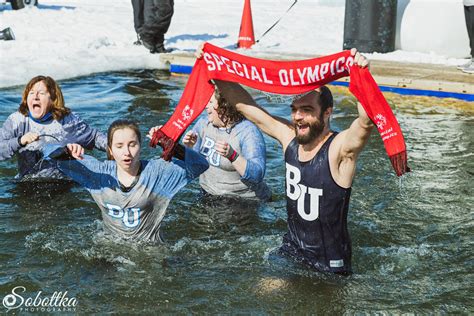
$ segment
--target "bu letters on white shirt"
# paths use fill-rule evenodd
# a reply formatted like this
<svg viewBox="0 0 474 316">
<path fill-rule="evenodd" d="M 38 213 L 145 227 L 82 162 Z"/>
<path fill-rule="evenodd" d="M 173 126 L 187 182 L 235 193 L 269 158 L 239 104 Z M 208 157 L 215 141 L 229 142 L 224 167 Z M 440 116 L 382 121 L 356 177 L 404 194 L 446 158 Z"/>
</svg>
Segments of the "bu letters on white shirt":
<svg viewBox="0 0 474 316">
<path fill-rule="evenodd" d="M 207 157 L 209 164 L 210 164 L 214 166 L 219 166 L 220 164 L 220 156 L 215 149 L 215 141 L 212 139 L 206 136 L 200 149 L 200 153 L 206 157 Z"/>
</svg>

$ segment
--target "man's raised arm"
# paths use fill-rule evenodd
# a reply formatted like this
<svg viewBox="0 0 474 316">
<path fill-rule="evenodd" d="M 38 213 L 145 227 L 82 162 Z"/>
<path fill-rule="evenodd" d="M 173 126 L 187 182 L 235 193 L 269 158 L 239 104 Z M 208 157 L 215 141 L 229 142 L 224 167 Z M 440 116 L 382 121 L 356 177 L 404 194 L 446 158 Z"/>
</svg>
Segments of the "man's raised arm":
<svg viewBox="0 0 474 316">
<path fill-rule="evenodd" d="M 357 105 L 359 117 L 355 120 L 354 120 L 349 129 L 340 134 L 343 134 L 341 150 L 343 155 L 350 157 L 354 157 L 356 159 L 358 155 L 362 150 L 366 143 L 374 126 L 360 102 L 357 102 Z M 354 57 L 354 64 L 358 65 L 359 67 L 364 68 L 369 66 L 369 61 L 362 55 L 354 49 L 352 49 L 351 52 Z"/>
<path fill-rule="evenodd" d="M 259 107 L 249 93 L 242 87 L 238 84 L 230 82 L 218 80 L 215 80 L 216 85 L 221 93 L 227 100 L 230 104 L 235 106 L 237 110 L 245 116 L 245 118 L 251 121 L 265 133 L 279 141 L 282 144 L 284 151 L 291 140 L 295 137 L 295 133 L 291 123 L 279 117 L 273 116 L 261 107 Z"/>
<path fill-rule="evenodd" d="M 343 132 L 344 136 L 341 148 L 342 153 L 347 156 L 353 156 L 356 158 L 362 150 L 367 142 L 374 125 L 368 116 L 361 104 L 357 101 L 357 105 L 359 116 L 358 118 L 354 120 L 349 128 Z"/>
</svg>

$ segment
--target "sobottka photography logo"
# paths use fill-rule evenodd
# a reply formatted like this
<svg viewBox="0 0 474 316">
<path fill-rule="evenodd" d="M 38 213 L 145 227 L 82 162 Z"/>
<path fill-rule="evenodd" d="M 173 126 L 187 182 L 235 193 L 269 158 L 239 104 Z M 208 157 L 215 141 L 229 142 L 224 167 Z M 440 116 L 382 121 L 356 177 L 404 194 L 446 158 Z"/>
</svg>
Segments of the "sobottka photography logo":
<svg viewBox="0 0 474 316">
<path fill-rule="evenodd" d="M 8 311 L 12 310 L 16 310 L 24 312 L 75 312 L 78 303 L 75 297 L 70 298 L 67 296 L 68 291 L 62 292 L 55 291 L 52 295 L 44 295 L 41 290 L 33 296 L 26 297 L 22 293 L 26 292 L 26 288 L 22 286 L 18 286 L 12 289 L 11 294 L 6 295 L 3 299 L 3 305 Z"/>
</svg>

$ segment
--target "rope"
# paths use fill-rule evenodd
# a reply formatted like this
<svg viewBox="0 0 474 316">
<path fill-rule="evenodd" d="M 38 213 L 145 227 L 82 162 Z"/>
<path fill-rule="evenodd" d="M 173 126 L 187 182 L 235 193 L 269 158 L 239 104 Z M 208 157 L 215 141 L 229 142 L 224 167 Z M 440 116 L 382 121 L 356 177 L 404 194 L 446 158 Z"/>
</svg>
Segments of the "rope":
<svg viewBox="0 0 474 316">
<path fill-rule="evenodd" d="M 26 173 L 25 171 L 25 175 L 27 175 L 38 166 L 40 167 L 37 169 L 41 169 L 44 158 L 42 158 L 36 162 L 31 168 L 30 167 Z M 50 134 L 42 134 L 37 137 L 50 137 L 57 141 L 59 144 L 60 140 L 58 138 Z"/>
<path fill-rule="evenodd" d="M 40 137 L 50 137 L 57 141 L 58 142 L 60 142 L 60 140 L 56 137 L 50 134 L 44 134 L 37 136 Z"/>
<path fill-rule="evenodd" d="M 264 32 L 256 42 L 257 43 L 271 30 L 277 25 L 280 21 L 293 7 L 296 4 L 298 0 L 295 0 L 294 2 L 280 18 L 268 29 Z"/>
</svg>

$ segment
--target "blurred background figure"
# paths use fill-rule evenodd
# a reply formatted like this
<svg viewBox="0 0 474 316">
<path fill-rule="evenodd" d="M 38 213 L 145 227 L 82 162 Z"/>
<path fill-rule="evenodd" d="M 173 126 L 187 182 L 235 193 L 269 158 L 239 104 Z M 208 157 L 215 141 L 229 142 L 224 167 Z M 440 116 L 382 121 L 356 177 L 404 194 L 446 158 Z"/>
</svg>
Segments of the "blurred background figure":
<svg viewBox="0 0 474 316">
<path fill-rule="evenodd" d="M 152 53 L 164 53 L 171 52 L 164 47 L 164 34 L 168 31 L 174 11 L 174 0 L 131 0 L 132 4 L 134 17 L 134 26 L 138 39 L 134 44 L 139 45 L 143 44 Z"/>
<path fill-rule="evenodd" d="M 9 27 L 7 28 L 6 28 L 1 31 L 0 32 L 0 40 L 15 40 L 15 37 L 13 32 L 11 28 Z"/>
<path fill-rule="evenodd" d="M 471 58 L 468 63 L 457 67 L 464 72 L 474 74 L 474 0 L 463 0 L 465 17 L 467 30 L 469 38 L 470 48 L 470 54 Z"/>
</svg>

